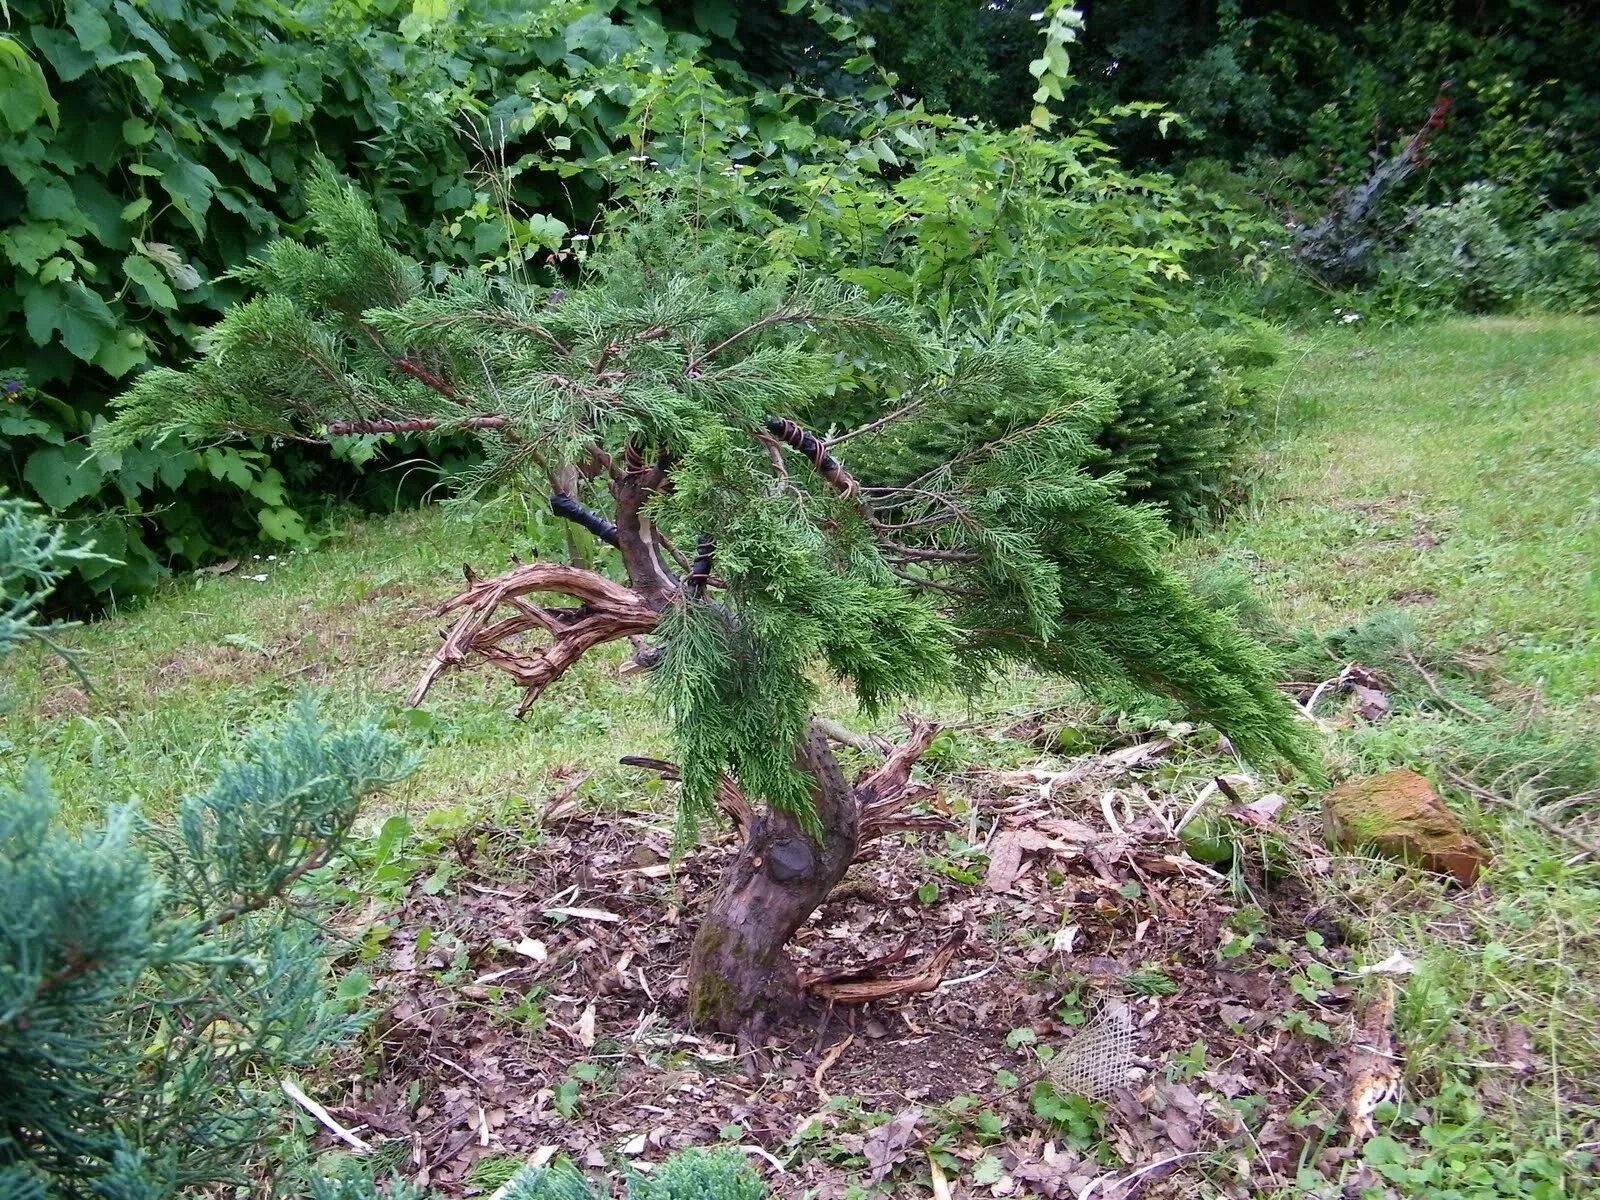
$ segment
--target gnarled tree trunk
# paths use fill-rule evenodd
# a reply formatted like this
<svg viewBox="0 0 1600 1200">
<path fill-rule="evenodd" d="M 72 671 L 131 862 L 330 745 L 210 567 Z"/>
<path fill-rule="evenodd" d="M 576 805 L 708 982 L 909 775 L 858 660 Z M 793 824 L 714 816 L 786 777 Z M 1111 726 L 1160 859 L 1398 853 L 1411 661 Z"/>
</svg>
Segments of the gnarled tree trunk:
<svg viewBox="0 0 1600 1200">
<path fill-rule="evenodd" d="M 759 1017 L 795 1008 L 801 997 L 795 968 L 784 946 L 842 878 L 857 852 L 860 817 L 856 792 L 845 779 L 830 745 L 814 722 L 796 752 L 796 763 L 813 781 L 812 799 L 823 836 L 819 844 L 791 814 L 768 808 L 753 819 L 737 859 L 729 869 L 698 930 L 689 965 L 688 1015 L 694 1024 L 729 1031 L 745 1031 Z"/>
</svg>

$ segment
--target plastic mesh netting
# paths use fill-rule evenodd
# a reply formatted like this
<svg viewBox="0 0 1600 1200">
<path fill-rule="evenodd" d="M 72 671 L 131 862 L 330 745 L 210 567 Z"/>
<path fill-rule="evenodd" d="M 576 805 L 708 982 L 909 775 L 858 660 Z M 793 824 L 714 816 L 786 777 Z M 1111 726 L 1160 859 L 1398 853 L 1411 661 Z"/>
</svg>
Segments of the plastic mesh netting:
<svg viewBox="0 0 1600 1200">
<path fill-rule="evenodd" d="M 1131 1013 L 1123 1004 L 1108 1005 L 1051 1059 L 1046 1073 L 1058 1091 L 1090 1097 L 1104 1096 L 1126 1083 L 1129 1070 L 1136 1062 L 1133 1050 Z"/>
</svg>

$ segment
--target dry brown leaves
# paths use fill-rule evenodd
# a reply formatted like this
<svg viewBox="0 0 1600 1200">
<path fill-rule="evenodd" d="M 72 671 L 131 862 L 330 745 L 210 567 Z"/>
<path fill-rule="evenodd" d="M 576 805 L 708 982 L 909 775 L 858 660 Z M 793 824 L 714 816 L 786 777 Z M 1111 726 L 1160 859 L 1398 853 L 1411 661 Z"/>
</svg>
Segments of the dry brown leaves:
<svg viewBox="0 0 1600 1200">
<path fill-rule="evenodd" d="M 792 954 L 824 1002 L 800 1024 L 769 1036 L 763 1073 L 753 1077 L 731 1044 L 684 1029 L 681 1013 L 690 934 L 729 850 L 708 845 L 674 867 L 664 818 L 592 815 L 571 786 L 528 831 L 479 830 L 458 839 L 452 886 L 430 896 L 420 877 L 399 906 L 352 915 L 350 934 L 383 952 L 371 965 L 382 1019 L 340 1066 L 345 1095 L 327 1083 L 317 1093 L 337 1119 L 368 1140 L 400 1147 L 406 1174 L 452 1195 L 476 1195 L 467 1178 L 479 1158 L 565 1155 L 596 1172 L 723 1140 L 747 1147 L 780 1196 L 842 1197 L 851 1179 L 922 1180 L 950 1197 L 1180 1195 L 1190 1160 L 1222 1154 L 1208 1177 L 1217 1193 L 1241 1196 L 1291 1182 L 1310 1141 L 1326 1136 L 1304 1113 L 1340 1113 L 1347 1095 L 1341 1044 L 1349 1040 L 1357 979 L 1306 1000 L 1289 983 L 1307 961 L 1306 929 L 1336 930 L 1293 877 L 1252 879 L 1264 909 L 1254 945 L 1230 960 L 1219 957 L 1240 904 L 1216 872 L 1188 858 L 1172 831 L 1183 805 L 1159 794 L 1140 774 L 1171 745 L 1158 738 L 1099 758 L 968 780 L 966 803 L 942 830 L 919 829 L 882 836 L 795 940 Z M 1030 1111 L 1027 1088 L 996 1085 L 997 1070 L 1028 1080 L 1042 1070 L 1030 1045 L 1067 1046 L 1084 1018 L 1104 999 L 1127 1005 L 1139 1065 L 1107 1101 L 1105 1143 L 1096 1159 Z M 1005 1119 L 1003 1141 L 988 1146 L 941 1134 L 942 1106 L 966 1094 Z M 939 1144 L 984 1183 L 929 1165 L 928 1146 Z M 1278 819 L 1276 800 L 1250 795 L 1242 806 L 1266 826 Z M 1322 1025 L 1331 1044 L 1284 1019 L 1294 1010 Z"/>
</svg>

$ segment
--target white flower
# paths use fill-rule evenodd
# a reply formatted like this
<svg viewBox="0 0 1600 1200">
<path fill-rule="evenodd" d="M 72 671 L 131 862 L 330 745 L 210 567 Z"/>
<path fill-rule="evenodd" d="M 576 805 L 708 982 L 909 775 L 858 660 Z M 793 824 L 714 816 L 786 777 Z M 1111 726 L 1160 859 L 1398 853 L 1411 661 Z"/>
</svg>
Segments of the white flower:
<svg viewBox="0 0 1600 1200">
<path fill-rule="evenodd" d="M 251 580 L 258 582 L 266 582 L 269 577 L 267 574 L 263 573 L 246 577 Z"/>
<path fill-rule="evenodd" d="M 277 561 L 277 556 L 273 554 L 269 554 L 266 559 L 268 562 Z"/>
<path fill-rule="evenodd" d="M 1362 319 L 1362 314 L 1354 311 L 1343 312 L 1341 319 L 1343 323 L 1351 323 Z"/>
</svg>

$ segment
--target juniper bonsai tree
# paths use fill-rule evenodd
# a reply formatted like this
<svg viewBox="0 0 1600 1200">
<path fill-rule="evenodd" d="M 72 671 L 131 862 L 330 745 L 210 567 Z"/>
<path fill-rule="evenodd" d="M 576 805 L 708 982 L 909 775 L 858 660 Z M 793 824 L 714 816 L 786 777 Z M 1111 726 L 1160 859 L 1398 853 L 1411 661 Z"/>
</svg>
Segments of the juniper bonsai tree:
<svg viewBox="0 0 1600 1200">
<path fill-rule="evenodd" d="M 454 621 L 410 699 L 420 701 L 441 672 L 487 663 L 512 677 L 525 711 L 591 649 L 629 638 L 652 673 L 676 744 L 685 826 L 720 808 L 739 824 L 743 845 L 701 921 L 690 962 L 689 1017 L 728 1030 L 798 999 L 797 975 L 783 948 L 868 842 L 903 819 L 913 765 L 936 731 L 920 720 L 881 764 L 849 782 L 813 712 L 819 671 L 842 679 L 871 712 L 944 687 L 973 688 L 1015 666 L 1070 677 L 1091 688 L 1133 686 L 1166 695 L 1224 732 L 1245 756 L 1309 764 L 1309 749 L 1263 653 L 1160 562 L 1160 518 L 1117 502 L 1113 489 L 1079 469 L 1103 414 L 1083 398 L 1033 406 L 1045 415 L 958 450 L 905 486 L 863 487 L 845 465 L 852 448 L 918 440 L 949 411 L 1021 396 L 1055 397 L 1057 355 L 1026 341 L 955 345 L 903 307 L 759 262 L 667 202 L 655 215 L 619 213 L 576 287 L 544 286 L 467 271 L 434 278 L 384 244 L 367 203 L 355 189 L 325 171 L 309 182 L 310 239 L 276 242 L 239 275 L 258 293 L 215 326 L 207 354 L 186 371 L 152 370 L 126 394 L 105 439 L 111 448 L 147 436 L 325 439 L 356 433 L 473 434 L 484 456 L 465 488 L 530 488 L 600 545 L 595 563 L 538 561 L 469 584 L 442 607 Z M 865 379 L 886 400 L 868 425 L 824 436 L 805 422 L 827 394 Z"/>
</svg>

